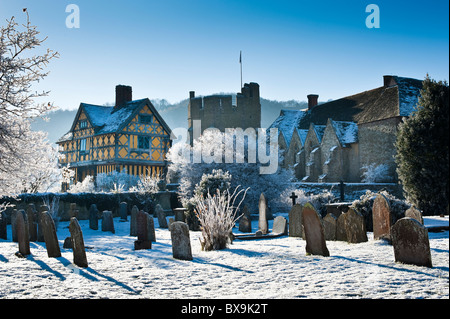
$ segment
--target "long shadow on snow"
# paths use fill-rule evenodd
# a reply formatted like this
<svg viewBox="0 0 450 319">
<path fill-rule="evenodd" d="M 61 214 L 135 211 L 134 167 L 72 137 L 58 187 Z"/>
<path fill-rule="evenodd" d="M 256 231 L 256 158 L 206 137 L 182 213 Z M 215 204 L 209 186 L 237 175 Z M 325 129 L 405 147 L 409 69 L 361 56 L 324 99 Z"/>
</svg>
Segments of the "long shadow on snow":
<svg viewBox="0 0 450 319">
<path fill-rule="evenodd" d="M 192 262 L 197 263 L 211 265 L 221 267 L 230 270 L 234 271 L 238 271 L 248 273 L 254 273 L 254 271 L 247 270 L 231 266 L 217 263 L 207 261 L 202 259 L 202 258 L 197 257 L 193 259 Z"/>
</svg>

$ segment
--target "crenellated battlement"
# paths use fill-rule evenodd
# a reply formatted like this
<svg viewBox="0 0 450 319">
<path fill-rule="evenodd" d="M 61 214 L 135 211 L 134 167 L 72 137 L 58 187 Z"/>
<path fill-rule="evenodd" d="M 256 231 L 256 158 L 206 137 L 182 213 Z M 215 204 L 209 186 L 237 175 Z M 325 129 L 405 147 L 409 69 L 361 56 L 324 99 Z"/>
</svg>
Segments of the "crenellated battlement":
<svg viewBox="0 0 450 319">
<path fill-rule="evenodd" d="M 213 95 L 200 97 L 196 97 L 194 91 L 190 91 L 190 97 L 188 109 L 188 128 L 192 132 L 193 120 L 201 120 L 201 132 L 208 128 L 214 127 L 224 132 L 226 128 L 239 128 L 245 129 L 250 127 L 257 128 L 261 127 L 261 109 L 259 87 L 258 83 L 246 83 L 239 94 L 233 95 Z M 192 141 L 192 134 L 191 135 L 191 143 Z"/>
</svg>

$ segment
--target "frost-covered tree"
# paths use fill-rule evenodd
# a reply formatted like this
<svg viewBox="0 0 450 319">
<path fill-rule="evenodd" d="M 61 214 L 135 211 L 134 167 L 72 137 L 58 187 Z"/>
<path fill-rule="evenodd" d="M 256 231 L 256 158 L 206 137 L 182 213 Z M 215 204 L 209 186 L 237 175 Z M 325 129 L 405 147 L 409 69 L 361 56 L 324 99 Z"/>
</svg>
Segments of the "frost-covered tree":
<svg viewBox="0 0 450 319">
<path fill-rule="evenodd" d="M 30 120 L 38 116 L 43 116 L 48 111 L 54 108 L 51 103 L 38 103 L 37 99 L 47 96 L 49 91 L 39 92 L 33 90 L 33 85 L 45 78 L 49 74 L 43 70 L 52 59 L 57 57 L 59 54 L 48 49 L 43 52 L 39 52 L 39 48 L 46 39 L 39 39 L 37 28 L 31 24 L 26 12 L 27 19 L 25 24 L 20 25 L 16 22 L 14 17 L 6 21 L 6 25 L 0 27 L 0 195 L 11 195 L 23 191 L 36 191 L 44 189 L 46 184 L 53 178 L 53 170 L 56 166 L 56 152 L 46 140 L 45 133 L 33 132 L 30 127 Z"/>
<path fill-rule="evenodd" d="M 427 215 L 443 214 L 448 208 L 449 200 L 449 87 L 446 82 L 431 80 L 428 75 L 424 80 L 416 111 L 400 126 L 395 146 L 397 153 L 396 158 L 397 172 L 407 199 Z"/>
<path fill-rule="evenodd" d="M 286 194 L 285 190 L 293 191 L 292 180 L 294 176 L 293 172 L 288 169 L 279 168 L 275 174 L 261 174 L 260 168 L 268 164 L 260 164 L 257 154 L 258 145 L 246 139 L 241 146 L 233 136 L 234 132 L 224 133 L 217 130 L 206 130 L 194 143 L 193 147 L 183 143 L 175 143 L 168 153 L 166 158 L 169 162 L 168 173 L 168 178 L 177 177 L 180 185 L 179 192 L 183 205 L 187 206 L 193 197 L 197 185 L 201 184 L 202 176 L 219 172 L 225 174 L 222 179 L 233 189 L 240 185 L 244 188 L 249 188 L 244 203 L 253 211 L 258 210 L 258 201 L 260 196 L 263 192 L 274 210 L 282 207 L 285 211 L 289 209 L 289 203 L 281 196 Z M 234 139 L 234 144 L 228 143 Z"/>
</svg>

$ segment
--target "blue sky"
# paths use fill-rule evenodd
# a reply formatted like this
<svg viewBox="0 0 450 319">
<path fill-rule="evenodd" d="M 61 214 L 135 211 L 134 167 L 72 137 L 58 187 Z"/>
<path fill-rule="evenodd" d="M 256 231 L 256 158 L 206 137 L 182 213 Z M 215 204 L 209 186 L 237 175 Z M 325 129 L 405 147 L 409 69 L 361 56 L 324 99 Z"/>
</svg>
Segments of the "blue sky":
<svg viewBox="0 0 450 319">
<path fill-rule="evenodd" d="M 49 65 L 50 74 L 37 88 L 52 90 L 48 100 L 63 109 L 76 109 L 80 102 L 101 104 L 114 101 L 114 89 L 117 84 L 132 85 L 134 98 L 164 98 L 174 103 L 189 97 L 189 91 L 194 90 L 199 95 L 240 91 L 239 51 L 243 51 L 243 81 L 260 83 L 261 97 L 279 100 L 306 100 L 306 94 L 319 94 L 319 101 L 335 99 L 381 86 L 383 74 L 391 74 L 422 79 L 428 74 L 438 80 L 449 80 L 449 2 L 440 0 L 418 1 L 351 0 L 347 1 L 226 0 L 166 0 L 162 1 L 120 0 L 101 1 L 97 0 L 16 0 L 12 1 L 0 0 L 0 22 L 3 26 L 6 19 L 14 15 L 18 21 L 26 21 L 22 8 L 28 8 L 31 21 L 48 39 L 43 45 L 60 53 L 60 58 Z M 73 3 L 80 8 L 80 28 L 66 28 L 66 6 Z M 365 11 L 367 4 L 377 4 L 380 10 L 380 28 L 367 28 L 365 22 L 368 15 Z"/>
</svg>

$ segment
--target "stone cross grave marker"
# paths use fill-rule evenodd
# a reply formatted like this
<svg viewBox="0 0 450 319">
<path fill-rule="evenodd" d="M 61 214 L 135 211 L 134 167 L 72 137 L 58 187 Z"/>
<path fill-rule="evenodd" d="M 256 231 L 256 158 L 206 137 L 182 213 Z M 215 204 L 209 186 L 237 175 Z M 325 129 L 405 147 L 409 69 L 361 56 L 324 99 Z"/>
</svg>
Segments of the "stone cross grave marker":
<svg viewBox="0 0 450 319">
<path fill-rule="evenodd" d="M 15 223 L 17 238 L 18 240 L 19 252 L 21 256 L 26 256 L 31 254 L 30 249 L 29 233 L 27 216 L 24 210 L 19 210 L 16 216 L 16 223 Z"/>
<path fill-rule="evenodd" d="M 267 206 L 267 201 L 263 193 L 261 193 L 259 201 L 259 225 L 258 223 L 259 229 L 262 233 L 264 235 L 268 233 L 268 228 L 267 211 L 268 207 Z"/>
<path fill-rule="evenodd" d="M 345 214 L 347 215 L 345 219 L 345 229 L 347 236 L 347 242 L 352 243 L 359 243 L 368 241 L 364 218 L 361 214 L 356 212 L 354 209 L 350 208 Z"/>
<path fill-rule="evenodd" d="M 303 207 L 299 204 L 295 204 L 291 209 L 289 212 L 289 236 L 292 237 L 302 237 L 302 211 Z"/>
<path fill-rule="evenodd" d="M 414 218 L 406 217 L 399 220 L 392 226 L 391 237 L 394 250 L 395 261 L 398 262 L 420 266 L 432 267 L 432 262 L 428 234 L 428 230 Z"/>
<path fill-rule="evenodd" d="M 391 212 L 388 199 L 382 194 L 378 194 L 375 199 L 373 205 L 372 209 L 373 219 L 373 233 L 374 239 L 385 239 L 389 241 L 391 240 L 390 231 L 392 224 L 392 219 Z"/>
<path fill-rule="evenodd" d="M 72 217 L 69 225 L 69 229 L 71 236 L 72 249 L 73 251 L 74 264 L 80 267 L 84 267 L 84 268 L 88 267 L 88 263 L 86 255 L 84 241 L 82 231 L 77 219 L 74 217 Z"/>
<path fill-rule="evenodd" d="M 302 223 L 304 227 L 305 236 L 306 242 L 306 250 L 307 254 L 317 255 L 328 256 L 330 255 L 326 245 L 323 226 L 318 213 L 310 203 L 308 203 L 303 207 L 302 216 Z"/>
<path fill-rule="evenodd" d="M 57 236 L 56 229 L 53 219 L 48 211 L 40 212 L 41 216 L 41 223 L 43 235 L 47 250 L 48 257 L 52 258 L 56 258 L 61 257 L 61 253 Z"/>
<path fill-rule="evenodd" d="M 183 260 L 193 260 L 192 254 L 191 245 L 190 241 L 189 228 L 187 224 L 182 222 L 172 222 L 170 229 L 171 234 L 172 246 L 173 258 Z"/>
<path fill-rule="evenodd" d="M 115 231 L 114 222 L 112 212 L 110 211 L 105 210 L 102 214 L 102 231 L 106 232 L 108 231 L 113 233 L 114 235 Z"/>
<path fill-rule="evenodd" d="M 89 228 L 94 230 L 98 230 L 98 216 L 99 212 L 95 203 L 90 206 L 89 213 Z"/>
<path fill-rule="evenodd" d="M 293 207 L 296 203 L 296 199 L 299 197 L 294 193 L 296 192 L 292 192 L 291 196 L 290 197 L 292 201 L 292 202 Z"/>
</svg>

